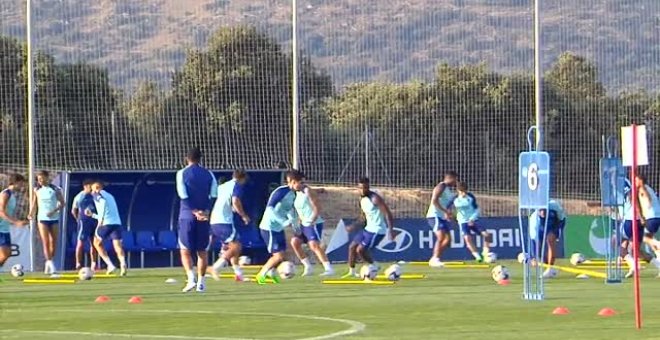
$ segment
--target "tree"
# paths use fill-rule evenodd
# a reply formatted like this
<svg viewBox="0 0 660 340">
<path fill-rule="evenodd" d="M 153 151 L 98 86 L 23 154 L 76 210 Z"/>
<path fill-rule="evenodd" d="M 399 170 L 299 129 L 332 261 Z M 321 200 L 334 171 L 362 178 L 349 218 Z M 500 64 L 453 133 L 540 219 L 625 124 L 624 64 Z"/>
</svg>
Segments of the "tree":
<svg viewBox="0 0 660 340">
<path fill-rule="evenodd" d="M 597 99 L 602 98 L 605 94 L 605 90 L 598 78 L 596 66 L 585 58 L 566 52 L 560 55 L 557 61 L 545 76 L 545 82 L 561 95 L 574 99 Z"/>
</svg>

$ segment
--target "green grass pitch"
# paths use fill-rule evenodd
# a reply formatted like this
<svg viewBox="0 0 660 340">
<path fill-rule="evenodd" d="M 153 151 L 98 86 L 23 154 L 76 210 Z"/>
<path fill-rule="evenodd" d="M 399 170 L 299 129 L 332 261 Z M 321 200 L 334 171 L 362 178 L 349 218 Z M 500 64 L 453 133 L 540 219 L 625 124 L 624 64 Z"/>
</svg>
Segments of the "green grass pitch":
<svg viewBox="0 0 660 340">
<path fill-rule="evenodd" d="M 401 281 L 392 286 L 348 285 L 322 285 L 319 277 L 296 278 L 276 284 L 260 286 L 255 283 L 238 283 L 228 278 L 218 282 L 209 279 L 206 293 L 181 293 L 183 278 L 180 268 L 149 270 L 132 270 L 126 278 L 101 278 L 65 285 L 26 284 L 3 273 L 0 289 L 0 339 L 106 339 L 125 338 L 148 339 L 388 339 L 606 339 L 660 339 L 660 279 L 654 279 L 656 271 L 650 268 L 643 272 L 642 287 L 644 325 L 642 331 L 634 328 L 632 279 L 620 285 L 605 285 L 602 279 L 576 280 L 573 274 L 564 273 L 546 284 L 547 299 L 542 302 L 528 302 L 521 299 L 520 264 L 504 262 L 512 273 L 511 285 L 499 286 L 493 282 L 488 269 L 432 269 L 425 266 L 404 266 L 404 274 L 421 273 L 428 275 L 426 279 Z M 598 317 L 597 312 L 604 307 L 611 307 L 620 313 L 610 318 Z M 568 307 L 570 315 L 555 316 L 550 313 L 557 306 Z M 108 295 L 112 300 L 104 305 L 93 302 L 98 295 Z M 138 305 L 127 302 L 131 296 L 141 296 L 144 302 Z M 176 278 L 179 282 L 173 285 L 164 283 L 167 278 Z M 335 268 L 343 272 L 343 264 Z M 29 277 L 43 277 L 37 274 Z"/>
</svg>

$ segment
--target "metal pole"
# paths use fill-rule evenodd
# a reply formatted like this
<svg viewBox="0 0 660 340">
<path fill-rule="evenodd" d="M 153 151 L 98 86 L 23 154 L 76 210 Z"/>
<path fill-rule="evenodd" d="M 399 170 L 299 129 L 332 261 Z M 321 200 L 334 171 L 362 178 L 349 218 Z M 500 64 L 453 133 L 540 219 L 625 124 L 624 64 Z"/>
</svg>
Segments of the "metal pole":
<svg viewBox="0 0 660 340">
<path fill-rule="evenodd" d="M 293 74 L 292 81 L 292 114 L 293 118 L 292 131 L 293 138 L 292 155 L 292 164 L 294 169 L 299 169 L 300 165 L 300 152 L 299 148 L 300 144 L 299 127 L 300 114 L 299 109 L 298 67 L 299 63 L 298 61 L 297 26 L 297 0 L 292 0 L 292 29 L 293 33 L 292 38 L 292 70 Z"/>
<path fill-rule="evenodd" d="M 370 135 L 369 128 L 368 124 L 365 124 L 365 130 L 364 134 L 365 142 L 365 177 L 370 178 L 370 173 L 369 160 L 370 162 L 369 155 L 369 151 Z"/>
<path fill-rule="evenodd" d="M 117 137 L 116 128 L 116 114 L 114 110 L 112 110 L 111 113 L 111 118 L 112 150 L 112 161 L 113 159 L 112 165 L 114 169 L 118 169 L 117 156 L 117 142 L 116 135 Z"/>
<path fill-rule="evenodd" d="M 27 73 L 28 108 L 28 158 L 28 194 L 29 202 L 32 202 L 34 194 L 35 157 L 35 139 L 34 135 L 35 125 L 35 98 L 34 75 L 32 44 L 32 17 L 31 0 L 27 0 L 26 11 L 26 19 L 27 59 Z M 36 221 L 31 221 L 30 226 L 30 270 L 34 272 L 34 254 L 33 247 L 34 237 L 33 233 Z"/>
<path fill-rule="evenodd" d="M 540 4 L 540 0 L 534 0 L 534 28 L 535 72 L 535 115 L 537 130 L 537 145 L 536 150 L 541 151 L 544 147 L 544 118 L 542 104 L 542 80 L 541 47 L 541 23 Z"/>
</svg>

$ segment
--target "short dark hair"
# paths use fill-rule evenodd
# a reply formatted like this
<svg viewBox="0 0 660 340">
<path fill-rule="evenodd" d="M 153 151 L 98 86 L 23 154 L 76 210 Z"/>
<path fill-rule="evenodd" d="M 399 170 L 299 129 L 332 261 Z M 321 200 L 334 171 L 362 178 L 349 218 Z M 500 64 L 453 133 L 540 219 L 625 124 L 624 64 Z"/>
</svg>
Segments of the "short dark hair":
<svg viewBox="0 0 660 340">
<path fill-rule="evenodd" d="M 247 172 L 243 169 L 237 169 L 233 171 L 233 178 L 240 180 L 247 178 Z"/>
<path fill-rule="evenodd" d="M 468 187 L 466 183 L 461 181 L 456 184 L 457 191 L 458 190 L 463 191 L 467 191 L 468 189 Z"/>
<path fill-rule="evenodd" d="M 458 178 L 458 173 L 452 170 L 448 170 L 450 171 L 446 171 L 444 175 L 447 176 L 453 177 L 454 178 Z"/>
<path fill-rule="evenodd" d="M 10 174 L 8 180 L 9 185 L 13 185 L 20 182 L 25 182 L 26 180 L 24 176 L 20 174 Z"/>
<path fill-rule="evenodd" d="M 42 170 L 37 172 L 37 176 L 49 177 L 49 172 L 45 170 Z"/>
<path fill-rule="evenodd" d="M 287 171 L 286 176 L 287 177 L 291 179 L 296 181 L 300 181 L 304 179 L 305 177 L 303 173 L 298 170 L 294 169 L 290 169 L 292 170 Z"/>
<path fill-rule="evenodd" d="M 187 154 L 186 157 L 189 161 L 194 162 L 196 163 L 200 161 L 202 157 L 202 153 L 199 147 L 194 147 L 190 149 Z"/>
<path fill-rule="evenodd" d="M 645 183 L 647 182 L 647 178 L 645 174 L 641 172 L 637 172 L 639 173 L 636 173 L 636 177 L 640 179 Z"/>
<path fill-rule="evenodd" d="M 370 183 L 370 182 L 369 178 L 365 177 L 363 177 L 358 180 L 358 184 L 364 184 L 369 185 Z"/>
<path fill-rule="evenodd" d="M 92 181 L 92 184 L 100 184 L 102 186 L 106 186 L 106 183 L 102 180 L 98 178 Z"/>
<path fill-rule="evenodd" d="M 91 185 L 95 183 L 95 180 L 94 180 L 90 178 L 86 178 L 88 179 L 84 179 L 82 183 L 83 186 Z"/>
</svg>

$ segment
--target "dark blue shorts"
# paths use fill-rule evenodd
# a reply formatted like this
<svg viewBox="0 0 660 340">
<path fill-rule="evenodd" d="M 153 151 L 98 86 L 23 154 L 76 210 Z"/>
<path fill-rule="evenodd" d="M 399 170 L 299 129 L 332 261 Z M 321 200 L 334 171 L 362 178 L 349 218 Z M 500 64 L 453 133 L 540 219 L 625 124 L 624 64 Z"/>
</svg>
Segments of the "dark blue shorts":
<svg viewBox="0 0 660 340">
<path fill-rule="evenodd" d="M 483 231 L 481 227 L 477 224 L 477 221 L 475 221 L 472 226 L 469 226 L 468 223 L 461 223 L 460 226 L 461 235 L 463 236 L 470 235 L 480 235 Z"/>
<path fill-rule="evenodd" d="M 322 238 L 323 223 L 319 223 L 314 226 L 301 226 L 301 233 L 294 236 L 300 239 L 303 243 L 307 243 L 313 241 L 320 242 Z"/>
<path fill-rule="evenodd" d="M 562 238 L 564 228 L 566 223 L 565 219 L 561 221 L 556 223 L 549 222 L 549 223 L 547 227 L 547 232 L 548 234 L 552 234 L 558 239 Z M 544 239 L 544 230 L 541 230 L 546 226 L 540 223 L 538 229 L 539 227 L 538 233 L 539 239 Z"/>
<path fill-rule="evenodd" d="M 383 234 L 379 234 L 373 233 L 365 230 L 361 230 L 353 239 L 353 242 L 369 249 L 373 248 L 379 244 L 383 239 L 385 235 Z"/>
<path fill-rule="evenodd" d="M 262 238 L 266 245 L 269 253 L 273 254 L 286 251 L 286 239 L 284 231 L 272 231 L 260 229 L 261 234 Z"/>
<path fill-rule="evenodd" d="M 628 240 L 632 241 L 633 239 L 633 225 L 632 220 L 626 220 L 622 223 L 621 228 L 621 238 L 624 240 Z M 640 242 L 643 236 L 644 228 L 640 221 L 637 221 L 637 229 L 639 237 Z"/>
<path fill-rule="evenodd" d="M 194 252 L 207 250 L 209 245 L 210 225 L 208 221 L 199 221 L 194 218 L 190 219 L 179 219 L 179 226 L 178 239 L 180 248 L 189 250 Z"/>
<path fill-rule="evenodd" d="M 109 237 L 113 240 L 122 240 L 122 229 L 121 225 L 105 225 L 103 226 L 99 226 L 96 228 L 95 235 L 98 239 L 104 240 Z"/>
<path fill-rule="evenodd" d="M 428 223 L 434 232 L 442 231 L 446 233 L 449 233 L 451 228 L 451 223 L 448 221 L 438 217 L 434 217 L 436 218 L 427 218 Z"/>
<path fill-rule="evenodd" d="M 97 221 L 88 219 L 86 220 L 78 220 L 77 227 L 77 239 L 82 241 L 87 240 L 92 238 L 95 232 L 97 225 Z"/>
<path fill-rule="evenodd" d="M 10 233 L 0 233 L 0 247 L 11 247 L 11 237 Z"/>
<path fill-rule="evenodd" d="M 211 231 L 211 235 L 216 239 L 221 241 L 225 245 L 231 242 L 238 241 L 238 234 L 235 229 L 233 224 L 210 224 Z"/>
<path fill-rule="evenodd" d="M 648 219 L 646 222 L 645 230 L 646 234 L 650 234 L 652 236 L 656 234 L 660 228 L 660 218 L 651 218 L 653 219 Z"/>
<path fill-rule="evenodd" d="M 40 224 L 50 229 L 54 228 L 52 227 L 59 224 L 59 220 L 39 220 L 39 224 Z"/>
</svg>

